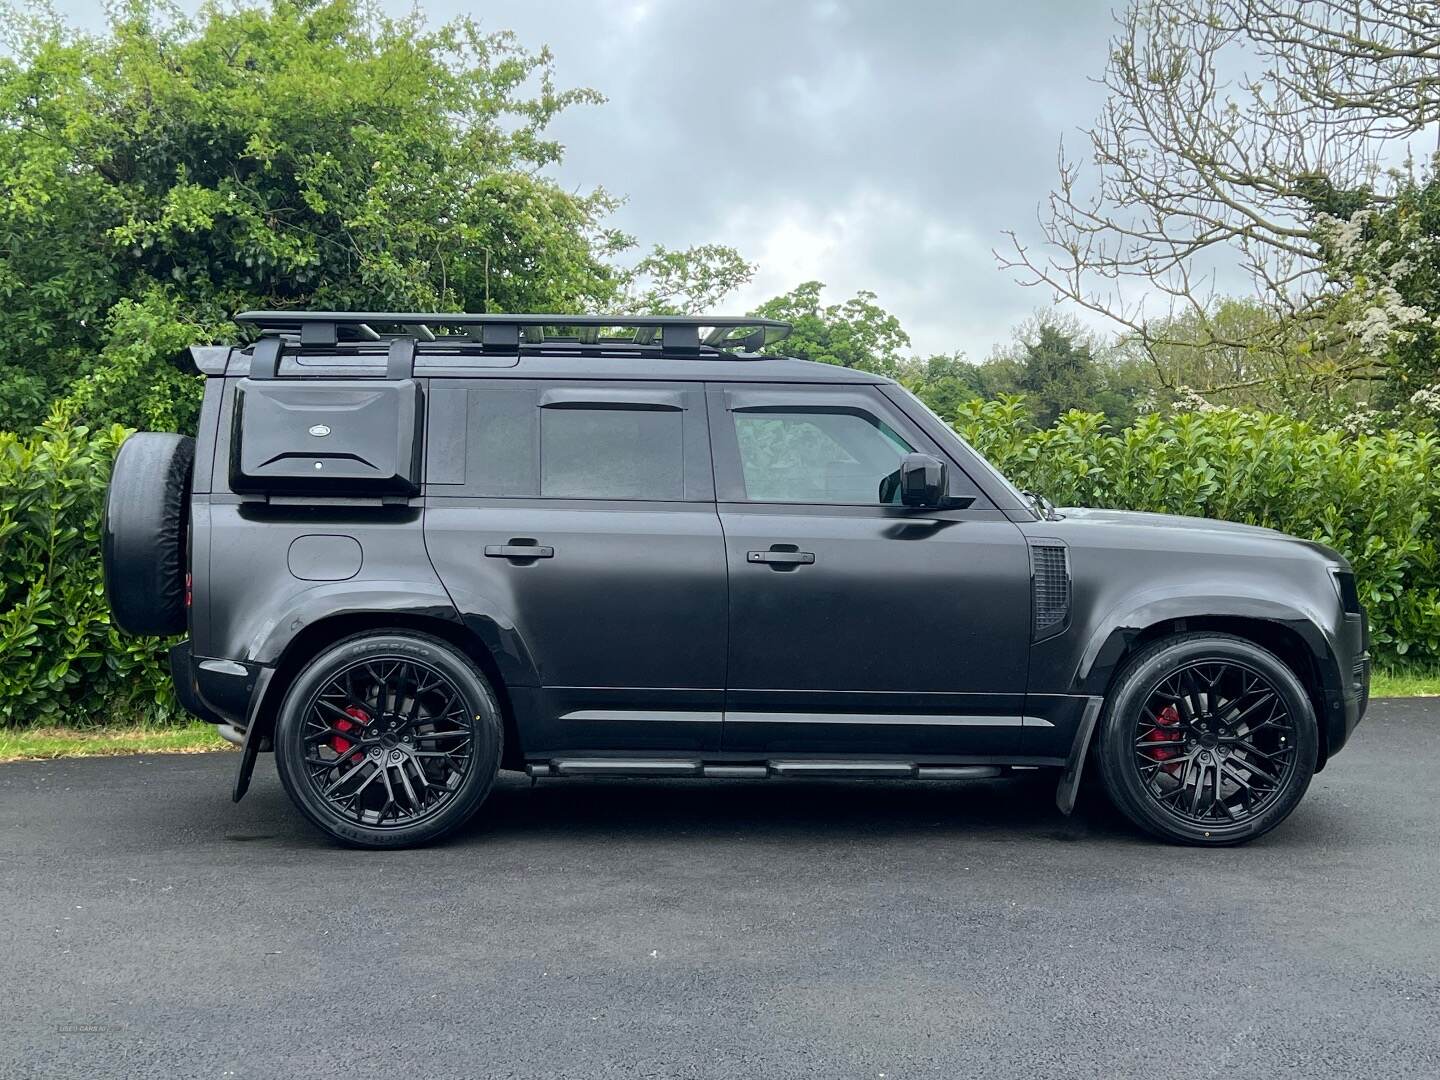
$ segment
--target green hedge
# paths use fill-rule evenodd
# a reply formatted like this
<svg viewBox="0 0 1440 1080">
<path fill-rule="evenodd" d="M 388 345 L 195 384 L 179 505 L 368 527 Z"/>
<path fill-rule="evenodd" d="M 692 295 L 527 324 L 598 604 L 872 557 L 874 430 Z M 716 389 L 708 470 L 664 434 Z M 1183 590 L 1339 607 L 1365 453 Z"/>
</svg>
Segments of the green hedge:
<svg viewBox="0 0 1440 1080">
<path fill-rule="evenodd" d="M 1132 509 L 1218 518 L 1270 527 L 1335 547 L 1354 563 L 1362 600 L 1370 613 L 1374 650 L 1383 663 L 1433 661 L 1440 657 L 1440 472 L 1440 440 L 1433 434 L 1404 431 L 1353 435 L 1284 417 L 1225 409 L 1143 417 L 1120 432 L 1107 429 L 1102 416 L 1071 411 L 1052 428 L 1036 431 L 1027 425 L 1025 407 L 1018 398 L 962 405 L 954 419 L 956 429 L 1014 482 L 1064 505 Z"/>
<path fill-rule="evenodd" d="M 99 431 L 72 426 L 61 413 L 28 437 L 0 431 L 0 727 L 168 720 L 179 711 L 164 666 L 165 641 L 128 638 L 111 627 L 105 602 L 99 552 L 99 525 L 104 492 L 115 451 L 129 432 L 118 426 Z"/>
<path fill-rule="evenodd" d="M 1345 553 L 1355 565 L 1381 661 L 1440 661 L 1440 564 L 1437 560 L 1440 440 L 1429 434 L 1402 431 L 1354 436 L 1285 418 L 1224 410 L 1145 417 L 1125 430 L 1110 431 L 1100 416 L 1071 412 L 1051 429 L 1034 431 L 1018 398 L 962 405 L 954 419 L 958 430 L 1016 483 L 1045 494 L 1060 505 L 1091 505 L 1209 516 L 1269 526 L 1327 543 Z M 99 516 L 109 467 L 126 429 L 86 430 L 59 413 L 31 437 L 0 432 L 0 726 L 169 719 L 178 711 L 164 668 L 164 642 L 120 636 L 108 622 L 99 565 Z"/>
</svg>

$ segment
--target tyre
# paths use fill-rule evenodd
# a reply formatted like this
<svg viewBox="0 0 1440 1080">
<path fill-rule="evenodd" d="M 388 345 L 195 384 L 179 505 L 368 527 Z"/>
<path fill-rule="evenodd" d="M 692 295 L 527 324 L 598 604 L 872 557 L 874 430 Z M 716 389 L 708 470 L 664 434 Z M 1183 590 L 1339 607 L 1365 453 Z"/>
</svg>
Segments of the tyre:
<svg viewBox="0 0 1440 1080">
<path fill-rule="evenodd" d="M 1141 650 L 1119 673 L 1105 704 L 1099 729 L 1098 765 L 1106 792 L 1117 808 L 1139 827 L 1172 842 L 1204 846 L 1230 845 L 1254 839 L 1278 825 L 1293 811 L 1311 782 L 1318 754 L 1318 723 L 1309 697 L 1291 669 L 1273 654 L 1246 639 L 1219 633 L 1191 633 L 1168 638 Z"/>
<path fill-rule="evenodd" d="M 274 744 L 279 774 L 289 796 L 311 822 L 343 843 L 358 847 L 395 848 L 431 842 L 467 822 L 493 788 L 502 753 L 503 723 L 491 686 L 469 658 L 444 640 L 412 632 L 374 632 L 344 640 L 316 657 L 289 687 L 276 720 Z"/>
<path fill-rule="evenodd" d="M 195 447 L 193 438 L 167 433 L 139 432 L 125 440 L 116 457 L 106 496 L 102 528 L 102 562 L 106 595 L 113 622 L 123 631 L 137 635 L 172 635 L 186 630 L 185 578 L 189 497 Z"/>
</svg>

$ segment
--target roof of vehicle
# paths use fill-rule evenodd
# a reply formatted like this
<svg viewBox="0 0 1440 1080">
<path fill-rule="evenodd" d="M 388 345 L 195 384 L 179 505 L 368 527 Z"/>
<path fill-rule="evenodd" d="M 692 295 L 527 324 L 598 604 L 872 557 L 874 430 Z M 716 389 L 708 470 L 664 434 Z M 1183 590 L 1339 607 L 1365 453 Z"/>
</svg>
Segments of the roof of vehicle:
<svg viewBox="0 0 1440 1080">
<path fill-rule="evenodd" d="M 421 377 L 460 377 L 860 383 L 888 383 L 884 377 L 852 369 L 786 357 L 759 355 L 756 351 L 782 339 L 790 333 L 789 323 L 749 316 L 606 316 L 539 314 L 526 315 L 320 311 L 314 312 L 243 312 L 235 320 L 259 329 L 260 339 L 246 347 L 195 346 L 183 362 L 206 375 L 248 376 L 257 351 L 266 354 L 261 365 L 278 377 L 371 377 L 391 373 L 396 348 L 405 353 L 402 369 Z M 629 334 L 603 333 L 617 328 Z"/>
<path fill-rule="evenodd" d="M 737 357 L 726 355 L 700 358 L 594 352 L 568 355 L 564 352 L 470 355 L 421 349 L 415 355 L 414 374 L 419 377 L 689 381 L 744 381 L 869 384 L 889 382 L 885 377 L 853 369 L 787 357 Z M 277 370 L 277 377 L 373 377 L 385 374 L 388 357 L 381 350 L 284 356 Z M 208 374 L 238 376 L 250 374 L 251 349 L 202 346 L 191 349 L 197 369 Z"/>
</svg>

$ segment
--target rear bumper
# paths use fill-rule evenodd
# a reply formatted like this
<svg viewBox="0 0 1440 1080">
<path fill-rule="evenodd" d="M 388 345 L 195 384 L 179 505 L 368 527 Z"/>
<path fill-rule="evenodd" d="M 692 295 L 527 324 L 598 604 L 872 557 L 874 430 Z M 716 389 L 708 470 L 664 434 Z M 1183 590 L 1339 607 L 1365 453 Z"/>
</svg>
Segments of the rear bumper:
<svg viewBox="0 0 1440 1080">
<path fill-rule="evenodd" d="M 171 672 L 181 705 L 194 716 L 211 723 L 244 727 L 252 698 L 257 685 L 261 666 L 227 659 L 194 657 L 190 643 L 187 639 L 172 647 L 169 653 Z"/>
<path fill-rule="evenodd" d="M 208 707 L 200 697 L 191 650 L 190 642 L 186 640 L 178 643 L 169 649 L 169 665 L 178 700 L 182 707 L 193 716 L 210 723 L 218 724 L 228 722 Z"/>
</svg>

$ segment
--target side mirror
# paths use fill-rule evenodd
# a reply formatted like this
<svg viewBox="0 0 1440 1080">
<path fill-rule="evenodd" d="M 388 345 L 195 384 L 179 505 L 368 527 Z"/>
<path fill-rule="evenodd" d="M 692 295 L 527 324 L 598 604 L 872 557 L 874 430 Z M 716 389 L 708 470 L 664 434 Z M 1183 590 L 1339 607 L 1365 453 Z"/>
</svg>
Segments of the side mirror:
<svg viewBox="0 0 1440 1080">
<path fill-rule="evenodd" d="M 909 453 L 902 458 L 899 471 L 900 496 L 902 505 L 915 508 L 940 508 L 945 505 L 948 491 L 948 472 L 946 464 L 931 455 L 922 453 Z"/>
</svg>

